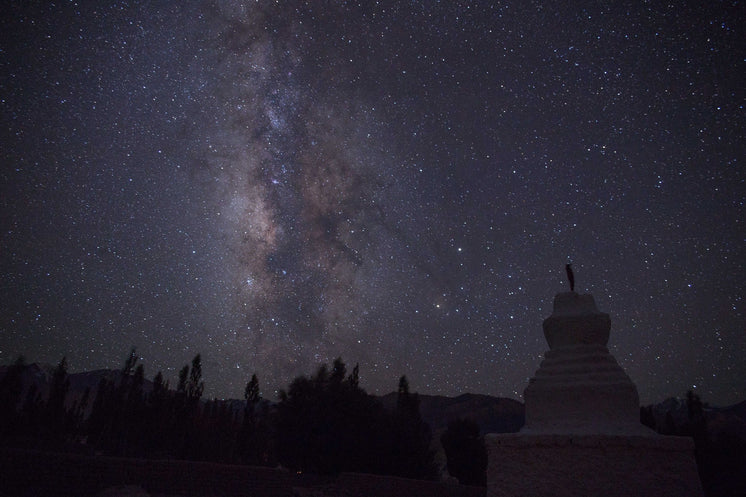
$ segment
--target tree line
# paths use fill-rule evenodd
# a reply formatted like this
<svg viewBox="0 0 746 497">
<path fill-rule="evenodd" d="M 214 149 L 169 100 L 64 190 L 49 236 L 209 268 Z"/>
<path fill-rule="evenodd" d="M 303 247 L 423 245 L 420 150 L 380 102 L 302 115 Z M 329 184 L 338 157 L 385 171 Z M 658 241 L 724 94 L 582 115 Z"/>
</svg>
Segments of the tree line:
<svg viewBox="0 0 746 497">
<path fill-rule="evenodd" d="M 80 399 L 68 402 L 70 386 L 65 357 L 55 368 L 46 398 L 33 383 L 23 396 L 22 374 L 26 364 L 20 357 L 0 380 L 0 439 L 4 445 L 59 450 L 77 450 L 124 457 L 171 458 L 248 465 L 281 466 L 293 471 L 330 475 L 346 472 L 360 472 L 423 479 L 437 479 L 441 473 L 435 461 L 430 426 L 421 418 L 418 394 L 410 392 L 406 375 L 399 379 L 396 407 L 389 410 L 359 386 L 359 368 L 356 364 L 350 373 L 340 357 L 330 365 L 321 365 L 313 374 L 296 377 L 279 395 L 279 402 L 272 403 L 261 397 L 258 377 L 254 373 L 247 381 L 242 402 L 203 399 L 204 386 L 200 354 L 179 371 L 177 387 L 173 390 L 159 371 L 152 380 L 152 389 L 146 392 L 144 369 L 133 348 L 117 376 L 101 379 L 94 392 L 87 390 Z M 466 484 L 484 484 L 486 453 L 477 424 L 455 419 L 442 437 L 450 474 Z"/>
</svg>

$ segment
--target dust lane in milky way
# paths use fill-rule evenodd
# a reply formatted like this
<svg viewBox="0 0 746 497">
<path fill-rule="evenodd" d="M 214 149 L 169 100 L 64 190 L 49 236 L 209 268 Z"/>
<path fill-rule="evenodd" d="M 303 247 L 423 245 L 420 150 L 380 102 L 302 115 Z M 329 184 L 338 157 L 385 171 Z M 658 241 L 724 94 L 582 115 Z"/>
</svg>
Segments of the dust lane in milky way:
<svg viewBox="0 0 746 497">
<path fill-rule="evenodd" d="M 744 22 L 739 3 L 605 6 L 590 2 L 562 8 L 519 2 L 215 2 L 177 4 L 124 2 L 108 6 L 11 4 L 2 18 L 2 180 L 0 184 L 2 259 L 0 362 L 9 363 L 19 354 L 54 364 L 65 354 L 74 370 L 120 366 L 131 346 L 137 347 L 149 376 L 162 369 L 168 378 L 200 351 L 209 395 L 239 397 L 251 372 L 257 371 L 265 395 L 338 356 L 360 365 L 362 386 L 377 393 L 391 391 L 404 373 L 415 391 L 452 395 L 467 391 L 519 397 L 547 347 L 540 329 L 555 293 L 567 289 L 564 265 L 573 261 L 579 293 L 593 293 L 600 310 L 612 316 L 610 349 L 638 386 L 643 403 L 695 389 L 708 403 L 723 404 L 743 401 L 746 345 L 743 295 L 744 111 Z"/>
</svg>

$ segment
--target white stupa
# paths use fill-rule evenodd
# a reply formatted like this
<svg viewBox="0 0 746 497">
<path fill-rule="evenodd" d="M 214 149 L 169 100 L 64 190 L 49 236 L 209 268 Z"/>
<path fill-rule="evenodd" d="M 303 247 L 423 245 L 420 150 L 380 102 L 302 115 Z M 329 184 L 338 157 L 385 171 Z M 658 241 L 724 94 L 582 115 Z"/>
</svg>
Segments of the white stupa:
<svg viewBox="0 0 746 497">
<path fill-rule="evenodd" d="M 694 446 L 691 438 L 662 436 L 641 424 L 637 388 L 607 349 L 611 325 L 610 315 L 598 311 L 592 296 L 575 294 L 572 270 L 567 266 L 572 291 L 557 294 L 554 299 L 553 312 L 543 323 L 544 335 L 550 348 L 524 392 L 526 423 L 519 433 L 490 434 L 485 437 L 488 452 L 487 497 L 570 497 L 585 496 L 626 497 L 630 495 L 654 495 L 658 497 L 701 497 L 703 493 L 694 456 Z"/>
<path fill-rule="evenodd" d="M 654 431 L 641 424 L 638 392 L 634 384 L 607 349 L 611 324 L 609 314 L 599 312 L 591 295 L 581 295 L 574 292 L 566 292 L 555 295 L 552 315 L 543 321 L 544 334 L 550 349 L 524 392 L 526 419 L 523 433 L 579 434 L 618 434 L 655 435 Z"/>
</svg>

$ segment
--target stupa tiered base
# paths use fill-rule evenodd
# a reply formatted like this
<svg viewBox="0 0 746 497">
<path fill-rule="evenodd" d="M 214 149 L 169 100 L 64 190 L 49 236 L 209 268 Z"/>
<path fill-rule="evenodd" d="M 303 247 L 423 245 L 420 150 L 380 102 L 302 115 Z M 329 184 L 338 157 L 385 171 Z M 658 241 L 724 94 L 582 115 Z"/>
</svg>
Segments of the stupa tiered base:
<svg viewBox="0 0 746 497">
<path fill-rule="evenodd" d="M 639 399 L 636 387 L 604 345 L 596 344 L 561 346 L 546 353 L 540 367 L 524 392 L 526 411 L 526 424 L 523 431 L 535 433 L 570 434 L 592 433 L 653 435 L 654 432 L 640 423 Z"/>
<path fill-rule="evenodd" d="M 639 420 L 639 397 L 634 384 L 607 349 L 611 323 L 608 314 L 599 312 L 591 295 L 580 295 L 574 292 L 568 292 L 555 295 L 553 314 L 543 322 L 544 334 L 550 348 L 535 375 L 524 392 L 526 411 L 526 423 L 523 431 L 527 433 L 576 434 L 619 434 L 654 435 L 653 431 L 642 425 Z"/>
<path fill-rule="evenodd" d="M 609 315 L 598 311 L 592 296 L 568 292 L 556 295 L 552 315 L 543 322 L 545 337 L 550 348 L 524 392 L 526 419 L 525 427 L 517 434 L 487 435 L 486 440 L 489 460 L 487 474 L 487 497 L 510 496 L 558 497 L 565 496 L 682 496 L 701 497 L 703 493 L 694 458 L 692 439 L 660 436 L 640 423 L 639 398 L 636 387 L 607 349 L 611 323 Z"/>
</svg>

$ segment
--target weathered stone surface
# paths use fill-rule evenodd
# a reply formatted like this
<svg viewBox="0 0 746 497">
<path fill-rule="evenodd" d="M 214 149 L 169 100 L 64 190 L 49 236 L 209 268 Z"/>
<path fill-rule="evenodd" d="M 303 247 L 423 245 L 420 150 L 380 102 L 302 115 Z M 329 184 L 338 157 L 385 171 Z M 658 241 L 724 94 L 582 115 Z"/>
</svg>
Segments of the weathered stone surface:
<svg viewBox="0 0 746 497">
<path fill-rule="evenodd" d="M 489 460 L 487 497 L 543 496 L 562 497 L 592 496 L 619 497 L 625 496 L 688 497 L 701 497 L 703 492 L 693 455 L 693 442 L 686 437 L 591 435 L 534 435 L 520 434 L 486 435 Z"/>
</svg>

